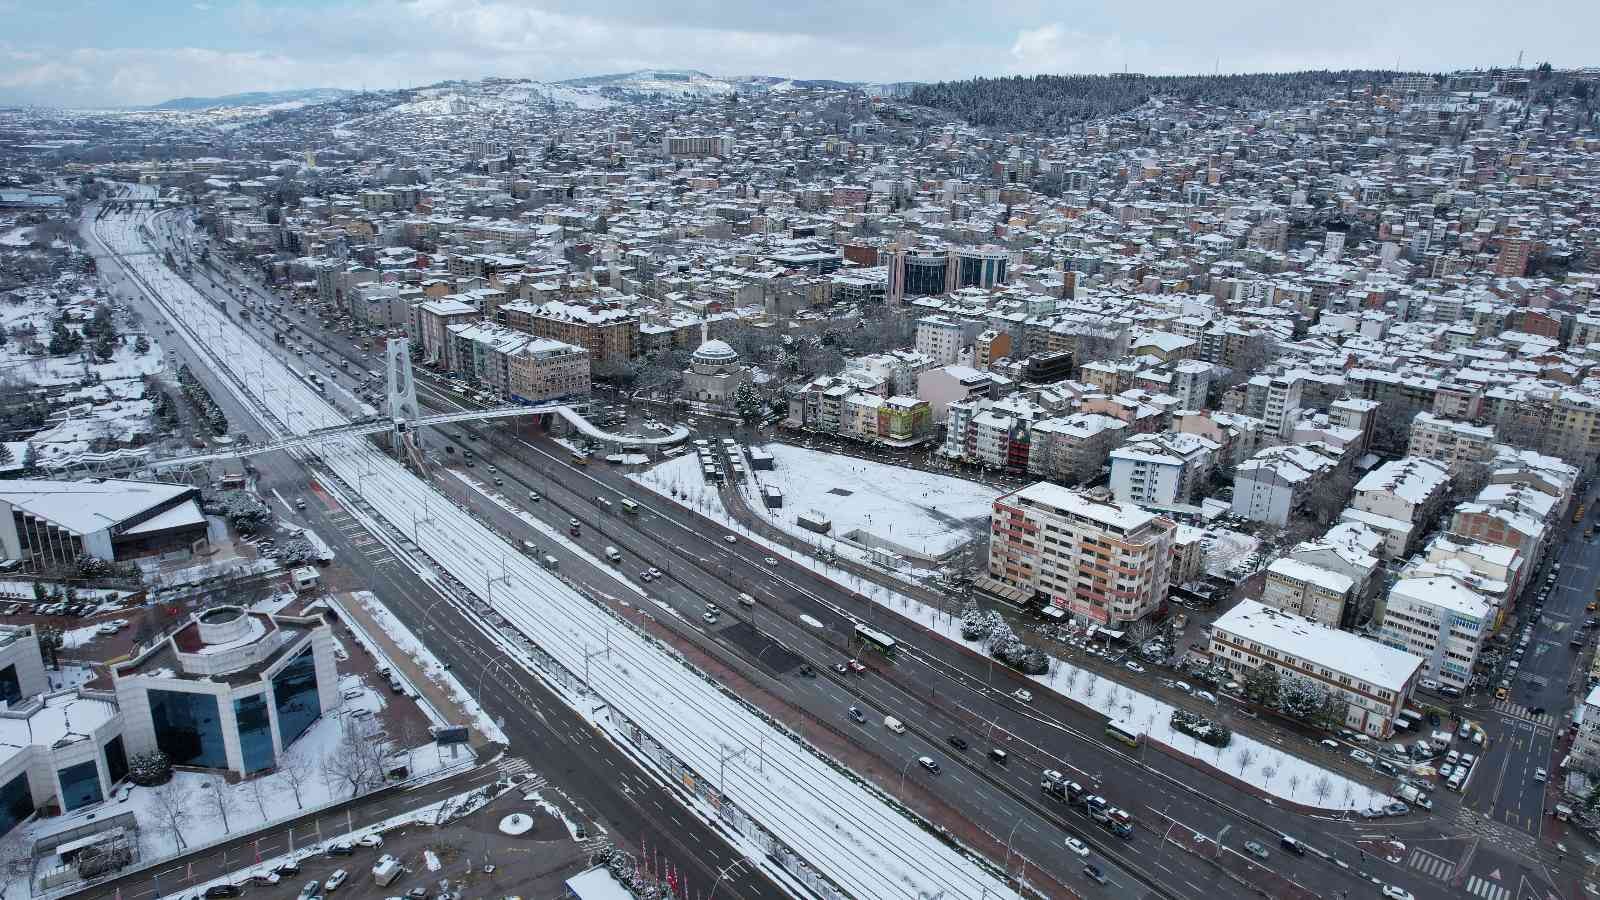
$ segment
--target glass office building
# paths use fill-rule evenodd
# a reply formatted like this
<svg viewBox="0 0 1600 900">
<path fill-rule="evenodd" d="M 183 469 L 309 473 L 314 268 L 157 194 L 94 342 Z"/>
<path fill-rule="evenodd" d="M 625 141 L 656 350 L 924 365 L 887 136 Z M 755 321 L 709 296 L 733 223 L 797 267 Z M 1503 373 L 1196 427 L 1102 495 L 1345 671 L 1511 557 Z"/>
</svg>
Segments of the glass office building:
<svg viewBox="0 0 1600 900">
<path fill-rule="evenodd" d="M 321 714 L 318 685 L 312 648 L 308 646 L 273 678 L 272 685 L 281 743 L 286 747 L 303 733 Z"/>
<path fill-rule="evenodd" d="M 220 768 L 227 766 L 227 757 L 216 696 L 209 694 L 159 690 L 148 691 L 151 717 L 157 745 L 174 765 Z"/>
<path fill-rule="evenodd" d="M 262 693 L 237 698 L 234 702 L 235 716 L 244 771 L 250 773 L 271 767 L 274 762 L 274 747 L 266 700 Z"/>
</svg>

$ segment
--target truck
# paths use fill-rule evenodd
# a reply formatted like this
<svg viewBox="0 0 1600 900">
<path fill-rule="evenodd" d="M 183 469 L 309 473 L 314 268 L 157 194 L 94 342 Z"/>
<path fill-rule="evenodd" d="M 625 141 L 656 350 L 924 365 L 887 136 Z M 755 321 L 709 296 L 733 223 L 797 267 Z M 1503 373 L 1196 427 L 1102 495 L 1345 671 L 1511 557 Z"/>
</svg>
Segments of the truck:
<svg viewBox="0 0 1600 900">
<path fill-rule="evenodd" d="M 1407 784 L 1401 786 L 1397 793 L 1399 797 L 1414 806 L 1424 809 L 1432 809 L 1432 803 L 1427 794 L 1414 785 Z"/>
<path fill-rule="evenodd" d="M 391 855 L 385 854 L 372 868 L 372 874 L 377 885 L 382 886 L 387 886 L 403 874 L 404 869 L 397 858 Z"/>
<path fill-rule="evenodd" d="M 1439 731 L 1435 730 L 1431 737 L 1431 741 L 1435 749 L 1442 752 L 1450 745 L 1452 738 L 1452 733 L 1445 731 Z"/>
</svg>

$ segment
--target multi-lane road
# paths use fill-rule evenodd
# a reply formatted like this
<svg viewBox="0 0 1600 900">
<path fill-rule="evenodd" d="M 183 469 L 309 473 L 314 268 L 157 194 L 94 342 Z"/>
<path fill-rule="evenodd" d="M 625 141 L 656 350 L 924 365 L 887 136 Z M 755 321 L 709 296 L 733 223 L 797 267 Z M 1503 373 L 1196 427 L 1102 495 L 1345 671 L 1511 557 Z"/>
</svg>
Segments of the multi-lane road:
<svg viewBox="0 0 1600 900">
<path fill-rule="evenodd" d="M 670 605 L 693 623 L 709 598 L 727 610 L 717 626 L 694 625 L 692 639 L 712 642 L 744 664 L 747 676 L 775 685 L 788 704 L 852 737 L 860 751 L 896 772 L 921 754 L 940 760 L 944 773 L 935 779 L 911 767 L 912 790 L 933 792 L 987 831 L 1005 836 L 1012 869 L 1024 858 L 1080 890 L 1090 889 L 1058 848 L 1067 832 L 1089 838 L 1126 890 L 1137 890 L 1135 872 L 1172 896 L 1195 896 L 1237 889 L 1206 862 L 1159 841 L 1165 831 L 1222 833 L 1233 848 L 1252 836 L 1275 848 L 1277 833 L 1292 833 L 1352 866 L 1348 871 L 1324 860 L 1275 852 L 1267 867 L 1324 895 L 1374 890 L 1353 871 L 1364 867 L 1381 880 L 1405 885 L 1420 896 L 1457 896 L 1462 888 L 1490 900 L 1502 899 L 1472 888 L 1475 874 L 1519 862 L 1477 842 L 1470 852 L 1431 854 L 1448 863 L 1443 866 L 1410 852 L 1393 865 L 1367 855 L 1374 839 L 1393 834 L 1420 847 L 1455 825 L 1422 818 L 1389 821 L 1377 828 L 1290 813 L 1156 752 L 1133 758 L 1099 739 L 1101 719 L 1045 693 L 1026 706 L 1009 699 L 1010 677 L 875 606 L 861 601 L 801 566 L 767 563 L 768 552 L 744 540 L 727 545 L 718 526 L 662 498 L 651 497 L 613 471 L 573 467 L 557 445 L 514 437 L 511 427 L 458 428 L 492 437 L 457 445 L 488 456 L 507 482 L 502 491 L 521 516 L 463 490 L 461 494 L 506 533 L 523 533 L 560 555 L 564 572 L 616 590 L 617 582 L 525 523 L 530 514 L 559 530 L 573 517 L 581 522 L 579 543 L 594 557 L 608 544 L 623 551 L 622 576 L 635 581 L 640 570 L 659 567 L 667 577 L 644 586 L 652 599 Z M 1038 771 L 1058 767 L 1132 810 L 1141 827 L 1132 844 L 1123 844 L 1073 810 L 1048 802 L 1038 791 Z M 856 617 L 894 635 L 907 650 L 865 678 L 833 676 L 826 666 L 844 657 L 844 643 Z M 365 369 L 364 356 L 335 335 L 317 335 L 332 351 Z M 993 742 L 1011 749 L 1011 765 L 996 767 L 979 755 Z M 753 624 L 731 601 L 743 589 L 759 596 Z M 880 724 L 887 713 L 914 726 L 908 736 L 890 736 Z M 446 411 L 457 403 L 451 395 L 424 389 L 424 403 Z M 624 495 L 644 503 L 639 517 L 623 516 L 614 503 Z M 975 749 L 959 754 L 945 743 L 949 735 L 960 735 Z M 796 673 L 802 660 L 809 660 L 822 677 L 807 680 Z M 871 712 L 865 725 L 848 717 L 852 704 Z M 542 504 L 526 502 L 528 488 L 548 497 Z M 429 443 L 439 447 L 452 438 L 441 433 Z M 435 636 L 426 626 L 418 630 L 431 645 Z M 296 323 L 311 333 L 315 325 L 297 317 Z"/>
<path fill-rule="evenodd" d="M 436 580 L 421 577 L 406 558 L 374 543 L 347 508 L 325 494 L 309 490 L 305 465 L 287 454 L 268 454 L 253 459 L 262 496 L 308 497 L 312 500 L 302 512 L 285 503 L 278 511 L 280 517 L 314 528 L 330 545 L 342 567 L 350 569 L 354 583 L 374 592 L 473 691 L 474 698 L 499 721 L 509 740 L 507 754 L 529 760 L 537 772 L 581 804 L 585 815 L 621 848 L 637 854 L 641 847 L 676 866 L 690 884 L 708 887 L 720 881 L 719 892 L 749 899 L 787 896 L 756 869 L 738 863 L 743 857 L 719 831 L 682 811 L 680 798 L 654 780 L 640 776 L 636 764 L 543 687 L 540 681 L 486 651 L 481 637 L 439 593 Z M 254 422 L 254 411 L 240 405 L 202 359 L 191 358 L 181 343 L 169 342 L 168 351 L 189 362 L 233 423 L 260 438 L 264 432 Z M 162 313 L 147 303 L 111 257 L 101 257 L 101 274 L 144 313 L 147 322 L 161 321 Z M 134 897 L 141 888 L 129 884 L 122 893 Z"/>
</svg>

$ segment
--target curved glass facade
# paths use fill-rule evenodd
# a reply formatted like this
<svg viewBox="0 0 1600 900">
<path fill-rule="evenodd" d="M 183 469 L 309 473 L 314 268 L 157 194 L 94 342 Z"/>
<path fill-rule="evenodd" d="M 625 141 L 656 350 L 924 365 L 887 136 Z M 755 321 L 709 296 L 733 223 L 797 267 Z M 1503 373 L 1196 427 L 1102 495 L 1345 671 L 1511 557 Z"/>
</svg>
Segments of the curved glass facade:
<svg viewBox="0 0 1600 900">
<path fill-rule="evenodd" d="M 274 761 L 273 743 L 266 701 L 263 693 L 236 698 L 234 706 L 243 766 L 245 773 L 255 772 L 271 767 Z"/>
<path fill-rule="evenodd" d="M 90 804 L 99 802 L 104 799 L 95 761 L 91 760 L 58 770 L 63 811 L 71 811 Z"/>
<path fill-rule="evenodd" d="M 320 700 L 312 648 L 308 646 L 272 678 L 272 688 L 282 746 L 286 748 L 306 730 L 320 715 Z"/>
<path fill-rule="evenodd" d="M 948 258 L 943 254 L 936 256 L 920 256 L 908 254 L 904 263 L 905 279 L 904 293 L 909 296 L 935 296 L 943 294 L 949 289 L 946 282 Z"/>
<path fill-rule="evenodd" d="M 0 836 L 6 833 L 34 812 L 34 805 L 26 771 L 24 771 L 0 788 Z"/>
<path fill-rule="evenodd" d="M 174 765 L 223 768 L 227 766 L 226 750 L 222 733 L 217 699 L 212 695 L 156 690 L 148 693 L 157 746 Z"/>
</svg>

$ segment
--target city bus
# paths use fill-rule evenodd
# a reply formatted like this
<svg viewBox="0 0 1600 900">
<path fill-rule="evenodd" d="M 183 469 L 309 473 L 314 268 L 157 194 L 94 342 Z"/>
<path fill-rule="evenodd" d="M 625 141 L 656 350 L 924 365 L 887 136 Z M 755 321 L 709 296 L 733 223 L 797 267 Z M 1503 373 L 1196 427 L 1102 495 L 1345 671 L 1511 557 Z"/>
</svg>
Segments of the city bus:
<svg viewBox="0 0 1600 900">
<path fill-rule="evenodd" d="M 887 656 L 893 656 L 897 649 L 897 643 L 893 638 L 884 633 L 858 623 L 855 627 L 854 632 L 856 641 Z"/>
<path fill-rule="evenodd" d="M 1140 746 L 1142 735 L 1129 723 L 1115 721 L 1107 722 L 1105 729 L 1106 736 L 1130 747 L 1136 749 Z"/>
</svg>

